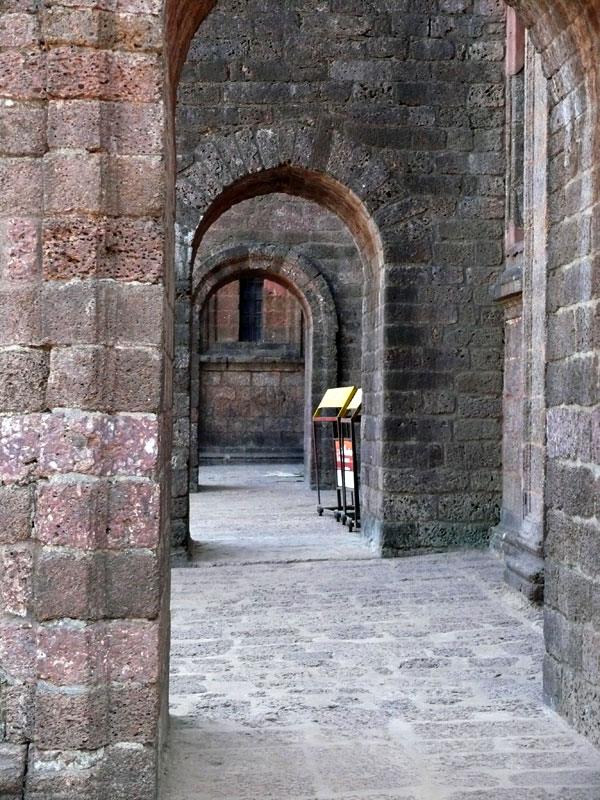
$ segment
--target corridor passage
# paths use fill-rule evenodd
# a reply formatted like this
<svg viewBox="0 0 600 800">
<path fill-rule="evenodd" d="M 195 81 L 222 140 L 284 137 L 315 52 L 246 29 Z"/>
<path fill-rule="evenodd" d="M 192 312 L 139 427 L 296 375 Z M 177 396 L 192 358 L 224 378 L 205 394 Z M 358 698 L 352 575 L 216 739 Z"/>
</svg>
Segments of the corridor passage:
<svg viewBox="0 0 600 800">
<path fill-rule="evenodd" d="M 193 566 L 173 570 L 171 694 L 171 730 L 162 800 L 600 800 L 600 753 L 543 705 L 541 693 L 542 637 L 540 617 L 502 587 L 500 564 L 486 552 L 453 553 L 394 560 L 376 560 L 360 539 L 329 517 L 316 517 L 314 496 L 294 475 L 298 466 L 268 465 L 201 470 L 202 493 L 192 497 L 194 539 L 199 541 Z"/>
</svg>

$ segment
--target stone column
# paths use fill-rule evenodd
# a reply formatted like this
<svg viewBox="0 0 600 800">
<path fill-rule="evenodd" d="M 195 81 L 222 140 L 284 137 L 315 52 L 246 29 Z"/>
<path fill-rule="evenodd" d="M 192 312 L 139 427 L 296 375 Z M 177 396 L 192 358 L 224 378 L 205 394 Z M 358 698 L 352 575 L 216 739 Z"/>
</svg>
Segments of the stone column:
<svg viewBox="0 0 600 800">
<path fill-rule="evenodd" d="M 2 738 L 21 753 L 21 786 L 14 780 L 14 796 L 96 800 L 112 797 L 147 800 L 156 796 L 156 764 L 167 649 L 168 589 L 167 555 L 170 424 L 171 301 L 164 277 L 165 247 L 163 227 L 165 187 L 162 31 L 159 3 L 121 0 L 118 13 L 79 3 L 46 3 L 42 11 L 20 1 L 0 18 L 0 113 L 2 117 L 0 286 L 2 366 L 0 461 L 1 570 Z"/>
<path fill-rule="evenodd" d="M 511 300 L 506 305 L 503 463 L 504 467 L 503 504 L 500 524 L 495 530 L 492 544 L 506 559 L 505 580 L 530 599 L 538 601 L 543 598 L 544 574 L 543 547 L 545 456 L 545 418 L 546 266 L 547 215 L 546 206 L 547 134 L 547 83 L 542 71 L 540 59 L 528 43 L 526 57 L 525 80 L 523 186 L 525 235 L 523 244 L 514 241 L 515 224 L 508 230 L 507 270 L 495 290 L 497 300 Z M 508 191 L 509 209 L 517 180 L 510 173 Z M 509 79 L 509 108 L 516 108 L 512 93 L 519 88 Z M 515 168 L 516 158 L 508 162 Z"/>
</svg>

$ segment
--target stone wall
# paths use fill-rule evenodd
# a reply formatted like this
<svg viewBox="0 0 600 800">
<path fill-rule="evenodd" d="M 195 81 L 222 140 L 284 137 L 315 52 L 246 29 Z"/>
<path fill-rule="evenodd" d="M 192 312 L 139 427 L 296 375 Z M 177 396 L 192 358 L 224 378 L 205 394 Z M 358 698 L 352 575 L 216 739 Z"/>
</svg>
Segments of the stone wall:
<svg viewBox="0 0 600 800">
<path fill-rule="evenodd" d="M 226 457 L 242 460 L 264 459 L 303 460 L 305 389 L 304 361 L 264 351 L 262 355 L 251 353 L 223 358 L 205 356 L 201 358 L 200 379 L 199 451 L 200 464 Z"/>
<path fill-rule="evenodd" d="M 196 267 L 193 278 L 194 300 L 192 343 L 191 401 L 192 415 L 190 430 L 192 475 L 197 461 L 199 424 L 204 412 L 200 395 L 208 389 L 201 384 L 200 370 L 194 367 L 199 364 L 202 347 L 195 349 L 202 341 L 199 329 L 200 309 L 210 309 L 210 299 L 215 293 L 226 289 L 242 275 L 261 278 L 266 286 L 275 288 L 284 295 L 267 292 L 266 309 L 268 318 L 270 306 L 278 307 L 282 298 L 287 304 L 295 303 L 294 315 L 287 315 L 286 330 L 282 332 L 286 337 L 290 335 L 294 341 L 285 343 L 264 342 L 258 346 L 251 343 L 232 342 L 214 343 L 202 359 L 203 363 L 221 363 L 220 370 L 233 363 L 238 371 L 254 360 L 252 380 L 257 380 L 256 369 L 272 370 L 279 361 L 285 370 L 295 372 L 295 379 L 288 374 L 281 380 L 293 382 L 300 397 L 301 374 L 304 373 L 304 391 L 303 422 L 294 423 L 294 431 L 303 430 L 304 471 L 307 481 L 312 477 L 312 459 L 311 416 L 324 392 L 338 382 L 338 315 L 333 296 L 320 265 L 289 244 L 250 244 L 246 243 L 223 249 L 215 247 L 212 255 Z M 233 311 L 230 297 L 225 318 L 233 334 L 238 310 Z M 280 426 L 282 438 L 287 440 L 290 430 L 289 421 L 282 418 Z M 262 424 L 257 418 L 254 423 L 257 435 Z M 275 328 L 268 333 L 270 339 L 275 333 Z M 282 318 L 281 309 L 276 316 Z M 273 377 L 266 377 L 267 384 Z M 286 399 L 283 406 L 290 406 Z"/>
<path fill-rule="evenodd" d="M 546 411 L 545 398 L 546 324 L 545 320 L 548 114 L 548 85 L 541 68 L 541 59 L 535 52 L 512 8 L 509 12 L 507 67 L 519 69 L 517 74 L 508 74 L 507 112 L 511 123 L 508 150 L 513 155 L 508 160 L 507 200 L 506 269 L 496 289 L 497 298 L 505 303 L 505 348 L 503 454 L 503 502 L 500 525 L 495 529 L 492 544 L 506 560 L 505 580 L 532 600 L 542 601 L 544 589 L 544 540 L 545 432 Z M 514 40 L 520 40 L 520 53 L 515 53 Z"/>
<path fill-rule="evenodd" d="M 274 281 L 261 278 L 263 282 L 260 339 L 256 341 L 240 341 L 240 281 L 232 281 L 219 288 L 205 303 L 200 317 L 201 345 L 199 378 L 198 435 L 198 454 L 200 463 L 228 458 L 243 460 L 263 459 L 302 460 L 304 453 L 305 383 L 303 329 L 303 313 L 299 302 L 289 290 Z"/>
</svg>

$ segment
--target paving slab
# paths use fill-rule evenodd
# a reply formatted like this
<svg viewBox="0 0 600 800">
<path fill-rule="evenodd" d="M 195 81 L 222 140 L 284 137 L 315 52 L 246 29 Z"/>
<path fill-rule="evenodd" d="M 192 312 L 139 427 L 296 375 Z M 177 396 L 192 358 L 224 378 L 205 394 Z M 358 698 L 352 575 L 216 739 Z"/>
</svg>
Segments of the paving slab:
<svg viewBox="0 0 600 800">
<path fill-rule="evenodd" d="M 363 542 L 330 518 L 316 517 L 314 495 L 290 476 L 266 476 L 265 472 L 292 472 L 291 469 L 230 467 L 200 479 L 221 489 L 193 496 L 194 534 L 199 540 L 194 566 L 173 570 L 171 696 L 171 731 L 162 792 L 163 800 L 564 800 L 600 800 L 600 753 L 543 704 L 541 692 L 542 634 L 540 613 L 503 588 L 501 564 L 488 552 L 459 552 L 391 560 L 377 560 Z"/>
<path fill-rule="evenodd" d="M 316 493 L 305 485 L 300 463 L 200 467 L 199 474 L 200 492 L 190 496 L 191 534 L 195 543 L 194 564 L 229 562 L 242 563 L 277 561 L 372 558 L 373 554 L 357 533 L 350 534 L 347 528 L 335 523 L 333 515 L 326 512 L 322 518 L 316 514 Z M 335 492 L 324 492 L 324 505 L 335 504 Z"/>
</svg>

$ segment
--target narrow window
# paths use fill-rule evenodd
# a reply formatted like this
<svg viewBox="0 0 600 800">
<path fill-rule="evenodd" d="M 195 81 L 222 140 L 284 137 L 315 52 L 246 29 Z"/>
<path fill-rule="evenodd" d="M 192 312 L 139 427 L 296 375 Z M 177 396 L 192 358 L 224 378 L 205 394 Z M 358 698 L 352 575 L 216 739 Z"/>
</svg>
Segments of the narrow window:
<svg viewBox="0 0 600 800">
<path fill-rule="evenodd" d="M 260 342 L 262 338 L 263 318 L 263 279 L 257 278 L 241 278 L 240 284 L 239 319 L 239 342 Z"/>
</svg>

